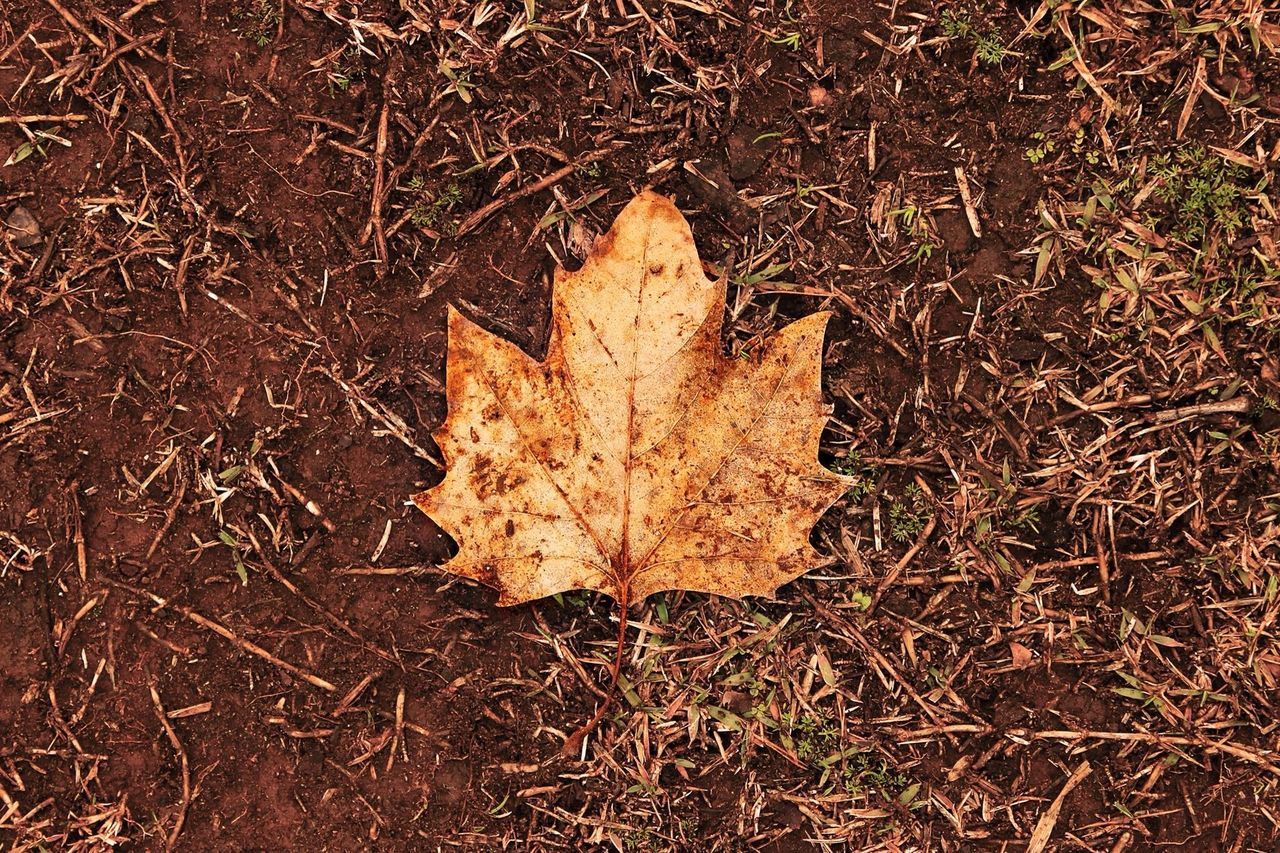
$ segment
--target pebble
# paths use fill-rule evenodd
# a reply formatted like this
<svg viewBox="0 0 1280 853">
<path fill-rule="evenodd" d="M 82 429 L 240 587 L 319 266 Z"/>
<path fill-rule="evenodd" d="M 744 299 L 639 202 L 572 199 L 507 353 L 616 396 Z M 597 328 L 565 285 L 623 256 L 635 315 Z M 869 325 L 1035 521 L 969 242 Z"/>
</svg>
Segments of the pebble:
<svg viewBox="0 0 1280 853">
<path fill-rule="evenodd" d="M 30 248 L 40 243 L 42 239 L 42 234 L 38 222 L 28 209 L 21 205 L 16 205 L 4 222 L 7 234 L 19 248 Z"/>
</svg>

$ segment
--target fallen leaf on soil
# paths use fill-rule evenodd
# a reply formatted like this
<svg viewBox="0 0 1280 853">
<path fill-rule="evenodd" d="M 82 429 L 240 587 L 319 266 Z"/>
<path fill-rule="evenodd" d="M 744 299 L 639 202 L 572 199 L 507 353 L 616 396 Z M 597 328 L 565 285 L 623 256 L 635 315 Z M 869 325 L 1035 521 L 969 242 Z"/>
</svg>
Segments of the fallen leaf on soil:
<svg viewBox="0 0 1280 853">
<path fill-rule="evenodd" d="M 788 325 L 750 358 L 728 359 L 721 354 L 720 332 L 726 285 L 704 276 L 688 224 L 669 199 L 646 191 L 629 203 L 577 272 L 557 271 L 552 301 L 552 327 L 546 360 L 539 362 L 450 309 L 448 321 L 447 418 L 434 435 L 448 465 L 444 482 L 413 497 L 416 504 L 458 542 L 459 552 L 444 568 L 498 589 L 500 605 L 510 605 L 574 589 L 599 590 L 626 606 L 660 590 L 694 590 L 730 596 L 772 595 L 778 586 L 825 562 L 809 544 L 808 533 L 821 514 L 847 489 L 847 480 L 818 465 L 817 447 L 829 410 L 821 401 L 820 372 L 826 313 L 812 315 Z"/>
</svg>

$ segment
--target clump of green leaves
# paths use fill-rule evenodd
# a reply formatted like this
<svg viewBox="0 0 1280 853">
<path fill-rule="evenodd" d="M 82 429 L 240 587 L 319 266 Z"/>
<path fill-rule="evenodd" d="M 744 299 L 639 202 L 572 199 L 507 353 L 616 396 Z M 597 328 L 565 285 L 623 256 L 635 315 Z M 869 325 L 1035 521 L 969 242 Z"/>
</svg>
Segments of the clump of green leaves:
<svg viewBox="0 0 1280 853">
<path fill-rule="evenodd" d="M 909 263 L 928 261 L 936 247 L 935 237 L 928 219 L 920 208 L 908 201 L 901 207 L 890 211 L 887 215 L 892 222 L 909 236 L 915 244 L 915 248 L 910 256 L 905 259 Z"/>
<path fill-rule="evenodd" d="M 273 0 L 251 0 L 251 2 L 237 4 L 233 9 L 231 17 L 239 23 L 241 35 L 253 42 L 259 47 L 264 47 L 271 42 L 280 22 L 280 8 Z"/>
<path fill-rule="evenodd" d="M 1188 145 L 1169 153 L 1162 153 L 1153 158 L 1150 165 L 1151 174 L 1160 180 L 1154 195 L 1168 206 L 1173 226 L 1170 236 L 1193 246 L 1202 246 L 1212 226 L 1217 225 L 1224 230 L 1228 239 L 1233 239 L 1245 223 L 1243 183 L 1247 173 L 1243 167 L 1208 152 L 1200 145 Z"/>
<path fill-rule="evenodd" d="M 623 849 L 629 853 L 632 851 L 647 851 L 652 849 L 653 840 L 651 831 L 646 828 L 628 830 L 622 837 Z"/>
<path fill-rule="evenodd" d="M 1044 161 L 1057 151 L 1057 141 L 1045 131 L 1037 131 L 1031 135 L 1031 143 L 1024 153 L 1025 158 L 1034 164 L 1038 164 Z M 1070 152 L 1087 166 L 1096 166 L 1100 160 L 1100 154 L 1098 150 L 1088 145 L 1084 128 L 1078 127 L 1071 138 L 1069 148 Z"/>
<path fill-rule="evenodd" d="M 995 547 L 1004 531 L 1013 530 L 1020 534 L 1034 534 L 1040 531 L 1040 519 L 1038 507 L 1034 504 L 1020 505 L 1017 499 L 1019 484 L 1014 481 L 1013 472 L 1006 458 L 1002 467 L 1002 481 L 1000 487 L 988 486 L 984 490 L 989 509 L 978 514 L 972 528 L 972 536 L 976 544 L 999 564 L 1005 565 L 1004 558 Z"/>
<path fill-rule="evenodd" d="M 1032 147 L 1026 148 L 1025 157 L 1034 164 L 1039 164 L 1055 151 L 1057 143 L 1042 130 L 1032 134 Z"/>
<path fill-rule="evenodd" d="M 792 721 L 790 735 L 797 757 L 802 761 L 815 765 L 838 750 L 841 740 L 838 726 L 826 716 L 806 714 Z"/>
<path fill-rule="evenodd" d="M 854 478 L 854 482 L 845 493 L 853 504 L 861 503 L 869 495 L 875 491 L 878 469 L 863 462 L 860 453 L 856 451 L 851 451 L 844 457 L 833 462 L 830 467 L 835 472 L 845 476 Z"/>
<path fill-rule="evenodd" d="M 975 36 L 975 53 L 979 61 L 992 65 L 1000 65 L 1007 55 L 1008 51 L 1001 38 L 999 32 L 994 30 Z"/>
<path fill-rule="evenodd" d="M 905 774 L 890 767 L 884 758 L 870 753 L 858 751 L 844 756 L 844 764 L 833 780 L 838 788 L 847 794 L 855 796 L 863 795 L 870 789 L 880 794 L 886 799 L 896 800 L 903 805 L 910 807 L 919 793 L 921 784 L 912 782 Z"/>
<path fill-rule="evenodd" d="M 406 189 L 418 196 L 410 210 L 410 220 L 413 225 L 424 228 L 440 227 L 447 232 L 452 231 L 452 223 L 444 221 L 444 217 L 463 199 L 462 188 L 455 182 L 451 181 L 433 197 L 426 188 L 426 180 L 419 175 L 415 175 L 406 182 Z"/>
<path fill-rule="evenodd" d="M 1084 162 L 1089 166 L 1096 166 L 1100 159 L 1100 154 L 1098 150 L 1094 148 L 1086 146 L 1086 135 L 1083 126 L 1076 129 L 1071 145 L 1071 150 L 1073 154 L 1083 157 Z"/>
<path fill-rule="evenodd" d="M 1191 316 L 1200 318 L 1203 334 L 1212 347 L 1221 347 L 1215 326 L 1265 314 L 1267 296 L 1264 284 L 1278 273 L 1268 257 L 1247 239 L 1257 232 L 1250 206 L 1268 187 L 1269 177 L 1256 175 L 1245 165 L 1194 143 L 1155 153 L 1144 162 L 1137 158 L 1119 162 L 1119 174 L 1098 176 L 1086 201 L 1077 208 L 1077 224 L 1087 233 L 1098 268 L 1089 271 L 1103 291 L 1098 304 L 1104 312 L 1114 304 L 1112 284 L 1118 284 L 1138 300 L 1170 279 L 1182 285 L 1171 294 Z M 1129 216 L 1157 238 L 1137 229 L 1131 238 L 1108 238 L 1103 231 L 1114 216 Z M 1150 329 L 1153 308 L 1146 303 L 1133 330 L 1144 337 Z M 1135 259 L 1148 267 L 1141 283 L 1131 272 Z"/>
<path fill-rule="evenodd" d="M 10 155 L 3 164 L 4 168 L 15 165 L 26 159 L 34 153 L 38 153 L 42 158 L 48 158 L 46 149 L 48 142 L 55 142 L 70 148 L 72 143 L 59 135 L 61 126 L 55 126 L 49 130 L 43 130 L 23 128 L 29 137 L 28 141 L 21 143 Z"/>
<path fill-rule="evenodd" d="M 236 572 L 242 586 L 248 586 L 248 576 L 247 569 L 241 557 L 243 546 L 237 537 L 224 528 L 219 530 L 218 535 L 219 541 L 231 549 Z"/>
<path fill-rule="evenodd" d="M 923 492 L 918 485 L 912 483 L 903 488 L 902 499 L 891 502 L 889 513 L 890 534 L 893 540 L 899 542 L 911 542 L 922 532 L 932 515 Z"/>
<path fill-rule="evenodd" d="M 471 104 L 474 99 L 472 92 L 478 85 L 472 81 L 470 75 L 471 69 L 468 65 L 442 60 L 438 66 L 441 73 L 449 82 L 445 89 L 443 94 L 456 93 L 465 104 Z"/>
<path fill-rule="evenodd" d="M 911 809 L 922 786 L 894 768 L 883 757 L 846 744 L 841 737 L 839 726 L 828 714 L 819 712 L 792 719 L 784 717 L 784 723 L 789 723 L 789 734 L 784 734 L 782 739 L 792 745 L 798 759 L 821 771 L 819 785 L 853 796 L 863 796 L 873 791 L 886 799 L 894 800 Z"/>
<path fill-rule="evenodd" d="M 947 38 L 972 41 L 977 59 L 983 63 L 996 65 L 1000 64 L 1009 52 L 998 30 L 994 27 L 979 31 L 968 14 L 949 9 L 943 11 L 939 22 L 941 30 Z"/>
<path fill-rule="evenodd" d="M 1260 282 L 1275 273 L 1265 258 L 1256 252 L 1236 254 L 1233 243 L 1252 228 L 1248 207 L 1249 197 L 1266 188 L 1266 177 L 1253 183 L 1248 168 L 1208 151 L 1196 143 L 1154 156 L 1148 164 L 1148 173 L 1158 181 L 1153 194 L 1164 209 L 1148 212 L 1145 225 L 1181 244 L 1181 252 L 1190 252 L 1190 257 L 1181 262 L 1193 273 L 1193 283 L 1202 284 L 1209 298 L 1227 294 L 1247 298 L 1256 291 Z"/>
<path fill-rule="evenodd" d="M 799 49 L 801 42 L 801 34 L 797 31 L 792 31 L 776 36 L 769 37 L 770 42 L 787 48 L 788 49 L 794 51 Z"/>
<path fill-rule="evenodd" d="M 361 52 L 358 45 L 352 44 L 345 50 L 335 56 L 330 62 L 326 72 L 326 78 L 330 94 L 347 92 L 354 81 L 364 76 L 365 71 L 361 59 Z"/>
<path fill-rule="evenodd" d="M 957 13 L 954 9 L 945 9 L 942 14 L 940 20 L 940 26 L 944 34 L 949 38 L 964 38 L 970 35 L 973 31 L 971 20 L 965 13 Z"/>
</svg>

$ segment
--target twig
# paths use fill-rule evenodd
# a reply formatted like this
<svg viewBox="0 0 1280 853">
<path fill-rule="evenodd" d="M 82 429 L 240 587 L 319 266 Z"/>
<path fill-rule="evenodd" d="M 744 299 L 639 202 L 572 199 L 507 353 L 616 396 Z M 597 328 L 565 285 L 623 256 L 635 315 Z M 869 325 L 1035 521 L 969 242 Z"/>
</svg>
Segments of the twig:
<svg viewBox="0 0 1280 853">
<path fill-rule="evenodd" d="M 438 468 L 444 469 L 443 463 L 433 454 L 419 446 L 409 435 L 408 425 L 397 415 L 379 405 L 375 407 L 356 387 L 342 379 L 332 371 L 322 370 L 322 372 L 331 379 L 372 417 L 384 425 L 390 433 L 413 451 L 418 457 L 430 462 Z"/>
<path fill-rule="evenodd" d="M 1210 402 L 1185 406 L 1150 414 L 1147 418 L 1156 423 L 1167 423 L 1198 415 L 1219 414 L 1241 414 L 1249 411 L 1250 405 L 1249 400 L 1241 395 L 1227 400 Z"/>
<path fill-rule="evenodd" d="M 271 469 L 287 493 L 310 514 L 318 520 L 328 533 L 334 533 L 337 528 L 317 502 L 310 498 L 303 492 L 284 479 L 275 463 L 274 457 L 269 462 Z"/>
<path fill-rule="evenodd" d="M 106 45 L 102 39 L 90 30 L 86 26 L 78 17 L 64 7 L 56 0 L 45 0 L 48 4 L 76 30 L 83 35 L 98 48 L 105 49 Z"/>
<path fill-rule="evenodd" d="M 306 681 L 312 685 L 330 692 L 335 692 L 337 688 L 332 683 L 310 672 L 281 659 L 251 641 L 242 638 L 220 623 L 210 619 L 187 607 L 172 602 L 148 590 L 111 579 L 107 579 L 109 584 L 149 599 L 160 607 L 172 610 L 184 616 L 191 621 L 216 633 L 236 645 L 244 651 L 264 659 L 279 668 Z"/>
<path fill-rule="evenodd" d="M 251 529 L 246 532 L 253 548 L 270 575 L 280 584 L 362 647 L 371 651 L 386 660 L 401 667 L 401 662 L 392 654 L 366 638 L 331 611 L 298 587 L 281 572 L 267 556 Z"/>
<path fill-rule="evenodd" d="M 86 542 L 83 531 L 83 514 L 79 501 L 79 482 L 73 482 L 69 489 L 73 505 L 75 526 L 73 542 L 75 546 L 79 575 L 82 582 L 87 581 L 87 563 Z"/>
<path fill-rule="evenodd" d="M 191 784 L 189 763 L 187 754 L 175 731 L 163 706 L 154 683 L 150 687 L 150 693 L 157 716 L 171 744 L 179 756 L 182 776 L 182 799 L 176 821 L 167 838 L 166 849 L 171 851 L 175 846 L 184 824 L 191 798 Z"/>
<path fill-rule="evenodd" d="M 1133 732 L 1052 730 L 1034 732 L 1019 729 L 1007 731 L 1008 736 L 1041 739 L 1066 740 L 1082 740 L 1091 739 L 1115 741 L 1133 741 L 1165 746 L 1197 747 L 1208 752 L 1222 752 L 1262 768 L 1275 775 L 1280 777 L 1280 767 L 1260 753 L 1222 741 L 1214 741 L 1204 737 L 1194 738 L 1159 734 L 1140 731 Z"/>
<path fill-rule="evenodd" d="M 188 313 L 188 305 L 185 292 L 185 283 L 192 258 L 192 253 L 196 240 L 196 234 L 191 234 L 186 241 L 175 273 L 173 287 L 177 292 L 181 313 L 185 318 Z"/>
<path fill-rule="evenodd" d="M 617 150 L 616 146 L 596 150 L 585 155 L 572 164 L 565 166 L 539 180 L 525 186 L 487 204 L 470 215 L 459 225 L 456 234 L 462 236 L 469 232 L 494 213 L 513 202 L 551 187 L 581 167 L 610 154 Z"/>
<path fill-rule="evenodd" d="M 387 80 L 384 84 L 386 94 L 380 114 L 374 154 L 375 168 L 371 204 L 370 215 L 360 239 L 360 245 L 366 244 L 371 233 L 374 235 L 376 257 L 381 263 L 378 268 L 378 275 L 384 275 L 388 256 L 382 213 L 386 175 L 386 155 L 390 107 L 392 94 Z"/>
<path fill-rule="evenodd" d="M 973 199 L 970 185 L 963 167 L 957 166 L 954 170 L 963 206 L 972 232 L 976 238 L 982 238 L 982 231 L 976 208 Z"/>
<path fill-rule="evenodd" d="M 132 7 L 119 17 L 122 22 L 128 20 L 146 8 L 161 1 L 159 0 L 138 0 Z"/>
<path fill-rule="evenodd" d="M 405 725 L 404 715 L 405 691 L 403 687 L 398 690 L 395 709 L 395 725 L 385 770 L 390 773 L 394 765 L 397 750 L 403 742 L 403 736 Z"/>
<path fill-rule="evenodd" d="M 1057 822 L 1065 799 L 1074 788 L 1090 774 L 1092 769 L 1087 760 L 1082 762 L 1070 776 L 1059 793 L 1037 823 L 1027 847 L 1027 853 L 1041 853 L 1047 846 Z"/>
<path fill-rule="evenodd" d="M 21 124 L 41 122 L 61 122 L 74 123 L 88 120 L 89 116 L 84 114 L 67 114 L 63 115 L 41 114 L 20 116 L 0 116 L 0 125 L 13 124 Z"/>
<path fill-rule="evenodd" d="M 1103 601 L 1109 603 L 1111 600 L 1111 577 L 1110 566 L 1105 547 L 1105 538 L 1102 520 L 1102 507 L 1095 508 L 1092 531 L 1096 559 L 1099 571 L 1099 580 L 1103 595 Z"/>
</svg>

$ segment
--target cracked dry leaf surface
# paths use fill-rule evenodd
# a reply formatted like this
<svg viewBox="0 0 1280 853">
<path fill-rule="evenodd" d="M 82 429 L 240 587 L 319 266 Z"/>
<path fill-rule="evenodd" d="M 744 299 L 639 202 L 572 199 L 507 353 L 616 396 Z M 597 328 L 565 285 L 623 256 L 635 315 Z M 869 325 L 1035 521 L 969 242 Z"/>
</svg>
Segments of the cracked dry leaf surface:
<svg viewBox="0 0 1280 853">
<path fill-rule="evenodd" d="M 820 371 L 826 313 L 810 315 L 780 330 L 755 359 L 726 359 L 721 353 L 720 333 L 726 286 L 704 276 L 688 223 L 668 198 L 647 191 L 629 202 L 577 272 L 556 271 L 552 300 L 552 328 L 545 361 L 539 361 L 449 309 L 447 367 L 448 417 L 434 435 L 448 466 L 441 484 L 412 498 L 418 506 L 459 544 L 458 554 L 443 568 L 497 588 L 502 606 L 576 589 L 599 590 L 626 604 L 663 590 L 693 590 L 730 596 L 773 595 L 778 586 L 827 561 L 807 541 L 812 526 L 847 488 L 847 481 L 818 464 L 816 449 L 830 409 L 821 402 Z"/>
</svg>

